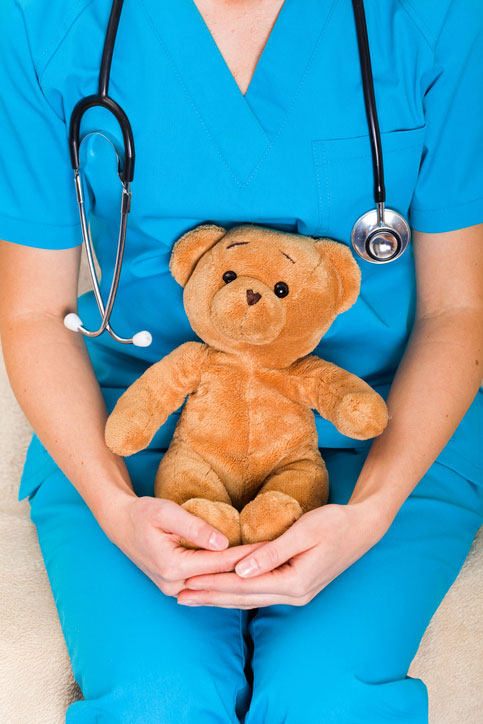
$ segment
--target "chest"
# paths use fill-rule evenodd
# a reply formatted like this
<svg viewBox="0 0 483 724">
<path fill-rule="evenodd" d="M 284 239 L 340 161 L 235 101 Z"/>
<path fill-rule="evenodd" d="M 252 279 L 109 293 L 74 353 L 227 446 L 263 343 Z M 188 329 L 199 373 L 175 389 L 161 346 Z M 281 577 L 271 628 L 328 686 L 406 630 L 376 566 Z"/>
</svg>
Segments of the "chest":
<svg viewBox="0 0 483 724">
<path fill-rule="evenodd" d="M 229 38 L 230 23 L 208 17 L 213 36 L 192 1 L 182 0 L 176 3 L 126 0 L 112 64 L 110 92 L 128 114 L 134 132 L 137 156 L 130 227 L 157 242 L 170 246 L 175 237 L 199 221 L 211 220 L 226 224 L 245 221 L 273 225 L 304 233 L 346 239 L 351 223 L 372 204 L 372 176 L 371 157 L 360 78 L 357 44 L 350 4 L 336 0 L 286 0 L 276 18 L 277 3 L 257 3 L 270 9 L 263 22 L 250 30 L 250 15 Z M 424 117 L 421 91 L 426 59 L 396 2 L 386 2 L 368 8 L 369 36 L 378 37 L 379 24 L 387 25 L 383 43 L 372 43 L 375 83 L 386 164 L 388 203 L 404 214 L 410 202 L 422 153 Z M 97 4 L 85 13 L 60 51 L 52 68 L 52 99 L 68 114 L 80 96 L 94 92 L 105 28 L 105 14 Z M 118 218 L 119 192 L 115 177 L 116 163 L 105 137 L 91 136 L 83 149 L 95 217 Z M 82 130 L 84 134 L 100 128 L 120 149 L 122 144 L 116 122 L 102 109 L 87 113 Z M 234 71 L 246 75 L 259 57 L 246 94 L 242 93 L 215 42 L 216 38 Z M 65 75 L 65 67 L 71 68 L 60 92 L 54 72 Z"/>
<path fill-rule="evenodd" d="M 123 107 L 131 122 L 137 152 L 124 262 L 113 321 L 126 330 L 148 328 L 155 339 L 147 353 L 151 364 L 182 342 L 196 338 L 183 309 L 182 290 L 168 271 L 172 244 L 190 228 L 207 221 L 227 227 L 250 222 L 315 236 L 327 236 L 349 244 L 353 222 L 374 205 L 371 154 L 362 92 L 357 43 L 350 3 L 342 0 L 285 0 L 256 66 L 246 94 L 242 93 L 192 0 L 125 0 L 111 71 L 110 94 Z M 383 145 L 388 206 L 407 216 L 418 176 L 425 138 L 423 97 L 433 59 L 398 0 L 375 0 L 367 5 L 368 30 L 373 58 L 374 78 Z M 412 256 L 407 253 L 397 265 L 362 265 L 363 294 L 355 307 L 337 319 L 324 338 L 320 355 L 362 375 L 373 368 L 374 352 L 367 343 L 368 334 L 378 338 L 380 360 L 404 345 L 407 329 L 405 315 L 414 292 Z M 80 151 L 86 178 L 89 219 L 95 249 L 102 271 L 104 294 L 108 294 L 119 226 L 120 183 L 117 177 L 117 160 L 106 135 L 122 153 L 121 134 L 113 117 L 95 108 L 86 114 L 81 129 L 83 135 L 100 130 L 102 135 L 88 135 Z M 78 99 L 95 91 L 110 2 L 89 3 L 41 78 L 48 102 L 59 115 L 68 118 Z M 356 349 L 369 350 L 359 366 L 347 358 L 347 344 L 339 341 L 349 339 Z M 391 298 L 391 304 L 381 309 L 380 298 Z"/>
<path fill-rule="evenodd" d="M 274 438 L 288 440 L 309 433 L 313 427 L 313 414 L 310 409 L 287 397 L 284 381 L 284 374 L 263 373 L 247 369 L 233 361 L 222 360 L 214 361 L 203 374 L 196 391 L 189 396 L 186 405 L 186 414 L 182 414 L 183 426 L 193 427 L 198 437 L 206 433 L 207 441 L 212 440 L 219 435 L 220 446 L 229 437 L 235 447 L 263 446 L 263 442 Z"/>
<path fill-rule="evenodd" d="M 276 375 L 246 366 L 243 362 L 220 353 L 214 353 L 212 361 L 203 372 L 197 389 L 192 396 L 193 400 L 206 400 L 209 405 L 215 398 L 221 408 L 245 408 L 262 409 L 276 399 L 278 405 L 285 400 L 283 375 Z"/>
</svg>

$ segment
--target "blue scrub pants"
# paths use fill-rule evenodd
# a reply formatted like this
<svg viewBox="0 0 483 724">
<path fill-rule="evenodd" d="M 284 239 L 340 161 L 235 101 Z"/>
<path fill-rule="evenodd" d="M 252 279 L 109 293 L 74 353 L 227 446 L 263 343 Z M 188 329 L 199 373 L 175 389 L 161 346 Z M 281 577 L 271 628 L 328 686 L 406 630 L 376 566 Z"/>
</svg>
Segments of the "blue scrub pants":
<svg viewBox="0 0 483 724">
<path fill-rule="evenodd" d="M 401 508 L 388 532 L 374 547 L 304 607 L 274 606 L 253 611 L 179 606 L 174 598 L 167 597 L 107 538 L 78 493 L 60 470 L 51 473 L 31 496 L 31 517 L 35 524 L 76 679 L 86 698 L 68 706 L 66 724 L 347 724 L 423 724 L 428 721 L 426 685 L 406 674 L 431 617 L 459 572 L 483 518 L 483 486 L 476 485 L 437 461 Z M 365 458 L 366 450 L 321 450 L 329 469 L 332 502 L 347 503 Z M 148 451 L 127 460 L 135 490 L 140 495 L 150 494 L 159 456 Z"/>
</svg>

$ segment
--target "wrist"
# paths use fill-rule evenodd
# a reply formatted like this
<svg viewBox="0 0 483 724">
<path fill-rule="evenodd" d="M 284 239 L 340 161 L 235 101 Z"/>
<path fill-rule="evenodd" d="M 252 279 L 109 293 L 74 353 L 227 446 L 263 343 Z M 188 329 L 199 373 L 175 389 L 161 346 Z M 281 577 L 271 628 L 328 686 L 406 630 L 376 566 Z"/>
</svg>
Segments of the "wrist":
<svg viewBox="0 0 483 724">
<path fill-rule="evenodd" d="M 359 511 L 366 526 L 372 530 L 376 540 L 383 536 L 390 526 L 401 505 L 391 496 L 384 494 L 382 490 L 370 491 L 361 489 L 357 490 L 355 488 L 347 505 Z"/>
<path fill-rule="evenodd" d="M 132 487 L 131 483 L 123 479 L 114 481 L 111 477 L 109 480 L 100 480 L 95 499 L 90 505 L 88 500 L 86 501 L 99 524 L 108 537 L 115 543 L 116 534 L 125 527 L 126 515 L 130 504 L 138 498 Z"/>
<path fill-rule="evenodd" d="M 408 469 L 399 465 L 394 465 L 394 454 L 390 459 L 384 451 L 384 442 L 380 437 L 373 442 L 370 452 L 360 473 L 348 503 L 352 505 L 362 503 L 366 508 L 368 513 L 380 519 L 389 526 L 400 508 L 414 487 L 416 482 Z"/>
</svg>

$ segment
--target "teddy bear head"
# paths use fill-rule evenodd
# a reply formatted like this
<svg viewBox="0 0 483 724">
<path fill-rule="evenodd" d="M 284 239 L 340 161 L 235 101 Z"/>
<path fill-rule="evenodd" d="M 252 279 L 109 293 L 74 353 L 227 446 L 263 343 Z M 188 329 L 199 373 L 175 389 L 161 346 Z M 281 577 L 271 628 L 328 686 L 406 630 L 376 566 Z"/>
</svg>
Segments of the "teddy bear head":
<svg viewBox="0 0 483 724">
<path fill-rule="evenodd" d="M 174 245 L 170 263 L 170 270 L 177 282 L 184 287 L 183 302 L 192 328 L 203 341 L 219 350 L 239 354 L 265 367 L 282 369 L 313 350 L 338 314 L 350 308 L 356 300 L 360 286 L 360 270 L 348 247 L 338 242 L 282 232 L 253 225 L 238 226 L 229 230 L 213 225 L 202 225 L 186 233 Z"/>
</svg>

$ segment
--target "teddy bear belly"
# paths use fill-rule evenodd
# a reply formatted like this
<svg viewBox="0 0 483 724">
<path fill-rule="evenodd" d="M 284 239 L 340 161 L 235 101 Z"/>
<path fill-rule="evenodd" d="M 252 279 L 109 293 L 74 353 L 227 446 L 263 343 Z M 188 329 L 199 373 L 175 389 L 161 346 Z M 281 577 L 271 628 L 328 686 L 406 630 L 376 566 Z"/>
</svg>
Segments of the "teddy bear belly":
<svg viewBox="0 0 483 724">
<path fill-rule="evenodd" d="M 187 444 L 212 467 L 224 484 L 235 506 L 240 507 L 254 496 L 265 480 L 281 463 L 302 458 L 317 452 L 317 437 L 313 413 L 307 409 L 274 392 L 272 388 L 267 395 L 261 393 L 251 398 L 250 405 L 242 405 L 243 396 L 240 391 L 226 391 L 222 398 L 206 394 L 200 398 L 190 396 L 184 408 L 176 429 L 175 438 Z"/>
</svg>

